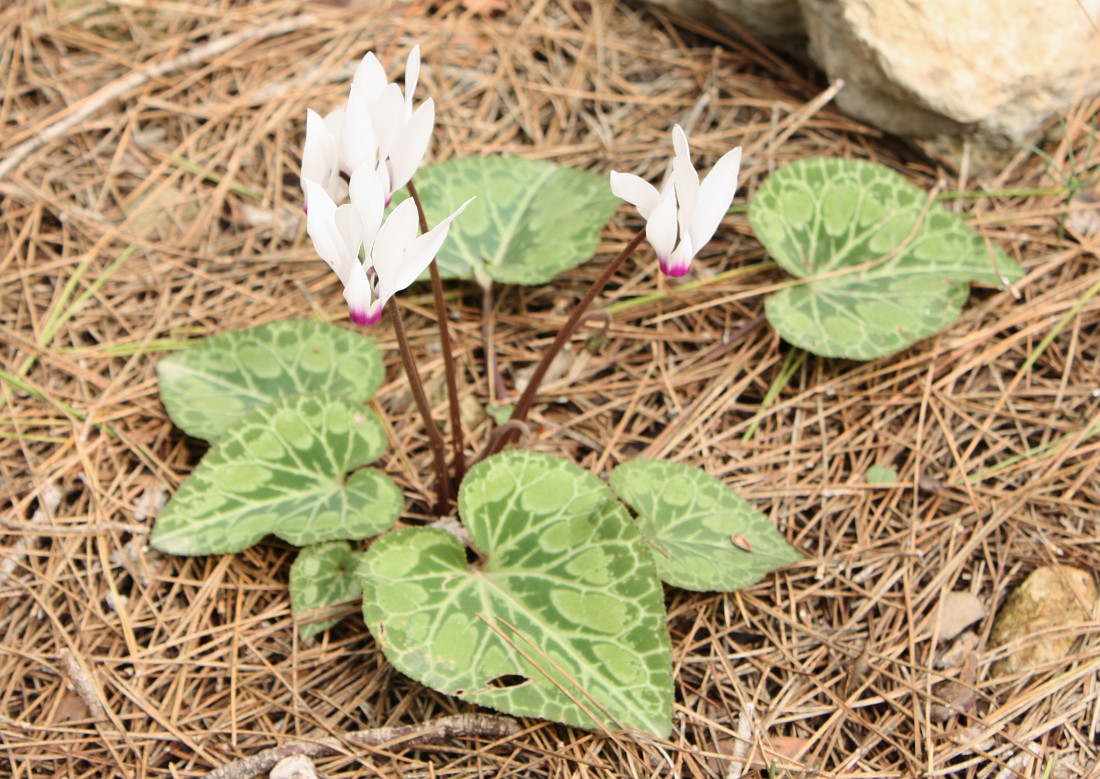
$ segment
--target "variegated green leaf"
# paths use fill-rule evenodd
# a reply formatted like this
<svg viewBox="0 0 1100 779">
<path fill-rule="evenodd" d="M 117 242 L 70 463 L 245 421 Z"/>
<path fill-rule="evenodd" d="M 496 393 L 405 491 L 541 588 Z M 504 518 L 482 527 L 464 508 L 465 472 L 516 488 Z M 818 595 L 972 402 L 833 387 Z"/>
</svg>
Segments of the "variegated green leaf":
<svg viewBox="0 0 1100 779">
<path fill-rule="evenodd" d="M 365 620 L 390 661 L 402 672 L 440 691 L 511 714 L 536 716 L 587 728 L 636 729 L 664 737 L 669 733 L 672 689 L 670 644 L 665 623 L 662 590 L 644 541 L 622 507 L 601 481 L 565 459 L 527 451 L 507 451 L 485 460 L 469 471 L 460 490 L 459 511 L 472 539 L 485 558 L 471 567 L 461 543 L 449 533 L 432 529 L 402 529 L 386 535 L 371 546 L 358 570 L 363 583 Z"/>
<path fill-rule="evenodd" d="M 611 475 L 611 487 L 636 512 L 639 529 L 648 540 L 659 575 L 668 584 L 694 591 L 733 591 L 753 584 L 775 569 L 798 561 L 803 557 L 788 543 L 763 514 L 717 479 L 696 468 L 675 462 L 638 460 L 620 464 Z"/>
<path fill-rule="evenodd" d="M 760 241 L 783 268 L 807 282 L 781 291 L 765 300 L 767 318 L 787 341 L 820 355 L 865 360 L 891 355 L 941 330 L 958 319 L 972 280 L 998 286 L 1022 277 L 1020 266 L 969 227 L 959 215 L 943 208 L 926 193 L 886 167 L 866 161 L 813 157 L 790 164 L 770 176 L 755 194 L 748 217 Z"/>
<path fill-rule="evenodd" d="M 370 399 L 384 380 L 382 356 L 372 340 L 349 330 L 315 321 L 289 320 L 223 333 L 161 360 L 157 367 L 161 399 L 176 425 L 192 436 L 214 442 L 249 411 L 275 399 L 301 393 L 329 393 L 362 402 Z"/>
<path fill-rule="evenodd" d="M 300 551 L 291 568 L 289 585 L 292 611 L 298 624 L 299 633 L 304 640 L 326 630 L 339 622 L 344 614 L 347 604 L 360 598 L 362 590 L 354 571 L 359 556 L 344 540 L 306 546 Z M 327 616 L 335 611 L 336 616 Z"/>
<path fill-rule="evenodd" d="M 380 457 L 386 445 L 385 431 L 373 412 L 343 398 L 319 395 L 301 395 L 282 399 L 252 411 L 207 452 L 191 476 L 162 510 L 150 538 L 153 546 L 162 552 L 189 555 L 235 552 L 251 546 L 270 533 L 298 546 L 340 539 L 360 539 L 381 533 L 393 525 L 403 506 L 403 496 L 394 482 L 378 470 L 362 467 Z"/>
<path fill-rule="evenodd" d="M 546 283 L 559 274 L 586 261 L 594 254 L 602 228 L 621 202 L 612 194 L 606 177 L 540 160 L 495 156 L 456 159 L 423 167 L 417 172 L 415 180 L 430 225 L 438 223 L 469 198 L 477 197 L 454 223 L 437 258 L 441 275 L 450 278 L 490 280 L 504 283 L 532 285 Z M 405 195 L 399 193 L 394 202 L 399 202 Z"/>
</svg>

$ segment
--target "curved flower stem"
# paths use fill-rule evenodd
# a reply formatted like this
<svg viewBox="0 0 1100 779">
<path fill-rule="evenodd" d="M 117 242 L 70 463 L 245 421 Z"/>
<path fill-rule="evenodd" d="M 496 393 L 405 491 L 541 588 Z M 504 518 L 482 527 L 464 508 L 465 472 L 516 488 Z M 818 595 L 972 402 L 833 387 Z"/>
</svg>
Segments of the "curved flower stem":
<svg viewBox="0 0 1100 779">
<path fill-rule="evenodd" d="M 433 257 L 430 267 L 430 272 L 437 323 L 440 334 L 441 350 L 444 361 L 447 386 L 454 456 L 455 481 L 460 484 L 465 472 L 464 441 L 457 384 L 457 371 L 452 350 L 442 285 L 436 261 Z M 428 233 L 427 220 L 417 191 L 411 179 L 407 184 L 407 189 L 417 208 L 422 233 Z"/>
<path fill-rule="evenodd" d="M 496 357 L 493 337 L 494 307 L 492 293 L 492 281 L 482 288 L 483 295 L 482 304 L 482 331 L 484 358 L 486 365 L 486 372 L 489 378 L 490 402 L 494 404 L 507 403 L 508 393 Z"/>
<path fill-rule="evenodd" d="M 569 318 L 558 333 L 551 345 L 543 355 L 509 419 L 525 422 L 540 385 L 550 365 L 571 337 L 585 316 L 591 304 L 629 256 L 647 236 L 643 227 L 610 263 L 573 310 Z M 509 432 L 493 439 L 480 459 L 496 453 L 509 443 L 515 431 Z"/>
<path fill-rule="evenodd" d="M 403 364 L 415 402 L 422 417 L 433 455 L 437 479 L 437 498 L 436 513 L 440 515 L 448 513 L 451 495 L 451 480 L 446 461 L 446 444 L 442 434 L 431 415 L 431 408 L 412 354 L 403 322 L 396 300 L 390 307 L 394 330 Z"/>
</svg>

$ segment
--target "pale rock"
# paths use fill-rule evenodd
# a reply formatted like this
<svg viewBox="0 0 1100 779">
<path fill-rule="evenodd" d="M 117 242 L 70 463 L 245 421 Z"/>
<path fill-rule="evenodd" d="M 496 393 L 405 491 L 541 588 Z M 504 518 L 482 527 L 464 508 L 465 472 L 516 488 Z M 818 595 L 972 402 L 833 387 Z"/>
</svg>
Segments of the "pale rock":
<svg viewBox="0 0 1100 779">
<path fill-rule="evenodd" d="M 845 85 L 836 98 L 837 107 L 855 118 L 896 134 L 922 138 L 970 131 L 981 144 L 1017 143 L 1033 138 L 1045 122 L 1096 90 L 1096 76 L 1100 74 L 1100 53 L 1091 19 L 1100 19 L 1100 0 L 985 0 L 774 0 L 653 0 L 659 4 L 728 33 L 732 31 L 721 23 L 726 14 L 765 42 L 801 57 L 808 55 L 825 72 L 830 82 L 842 79 Z"/>
<path fill-rule="evenodd" d="M 993 665 L 992 674 L 998 676 L 1025 672 L 1070 661 L 1073 644 L 1079 636 L 1072 628 L 1093 620 L 1099 594 L 1091 572 L 1064 565 L 1038 567 L 1008 597 L 996 616 L 988 641 L 988 649 L 1005 648 L 1006 656 Z"/>
<path fill-rule="evenodd" d="M 1100 0 L 986 0 L 801 0 L 812 57 L 832 79 L 842 78 L 848 86 L 837 96 L 837 106 L 850 115 L 897 134 L 923 136 L 974 129 L 985 135 L 1020 142 L 1037 132 L 1048 117 L 1070 106 L 1088 88 L 1100 62 L 1089 18 L 1100 17 Z"/>
</svg>

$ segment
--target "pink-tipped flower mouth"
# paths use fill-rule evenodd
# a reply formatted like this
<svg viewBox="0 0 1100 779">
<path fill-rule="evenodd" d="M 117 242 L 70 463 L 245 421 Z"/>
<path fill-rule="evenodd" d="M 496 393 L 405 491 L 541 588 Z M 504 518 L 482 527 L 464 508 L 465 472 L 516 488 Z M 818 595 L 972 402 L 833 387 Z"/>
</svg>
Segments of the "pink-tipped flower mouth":
<svg viewBox="0 0 1100 779">
<path fill-rule="evenodd" d="M 368 310 L 364 310 L 350 309 L 350 318 L 357 326 L 368 326 L 377 324 L 380 319 L 380 312 L 373 316 Z"/>
<path fill-rule="evenodd" d="M 662 258 L 659 263 L 661 271 L 667 276 L 677 278 L 684 276 L 690 271 L 691 263 L 672 263 L 666 258 Z"/>
</svg>

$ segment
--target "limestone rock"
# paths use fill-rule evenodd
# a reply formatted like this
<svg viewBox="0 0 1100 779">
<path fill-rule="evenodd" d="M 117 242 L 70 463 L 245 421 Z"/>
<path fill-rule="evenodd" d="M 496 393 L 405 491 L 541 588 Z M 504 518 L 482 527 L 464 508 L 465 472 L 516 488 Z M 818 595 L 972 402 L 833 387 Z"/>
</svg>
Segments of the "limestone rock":
<svg viewBox="0 0 1100 779">
<path fill-rule="evenodd" d="M 894 133 L 924 136 L 973 128 L 988 136 L 1002 136 L 1018 143 L 1033 134 L 1049 116 L 1069 106 L 1090 84 L 1088 68 L 1095 75 L 1099 61 L 1089 18 L 1100 16 L 1100 0 L 989 0 L 979 3 L 972 0 L 801 0 L 812 56 L 831 78 L 842 78 L 847 86 L 837 97 L 838 106 L 848 114 Z"/>
<path fill-rule="evenodd" d="M 1091 573 L 1065 565 L 1037 567 L 1008 598 L 996 616 L 988 642 L 988 648 L 1007 647 L 1009 654 L 993 666 L 993 674 L 997 676 L 1027 671 L 1067 657 L 1077 637 L 1057 629 L 1090 620 L 1098 598 L 1097 587 Z"/>
<path fill-rule="evenodd" d="M 899 135 L 925 137 L 974 131 L 979 141 L 1020 142 L 1033 136 L 1049 118 L 1096 91 L 1096 78 L 1100 73 L 1100 47 L 1093 45 L 1094 26 L 1089 20 L 1100 18 L 1100 0 L 985 0 L 653 0 L 677 12 L 722 30 L 722 13 L 733 18 L 766 43 L 803 57 L 807 52 L 832 82 L 842 78 L 846 86 L 835 99 L 839 108 L 851 116 Z"/>
</svg>

